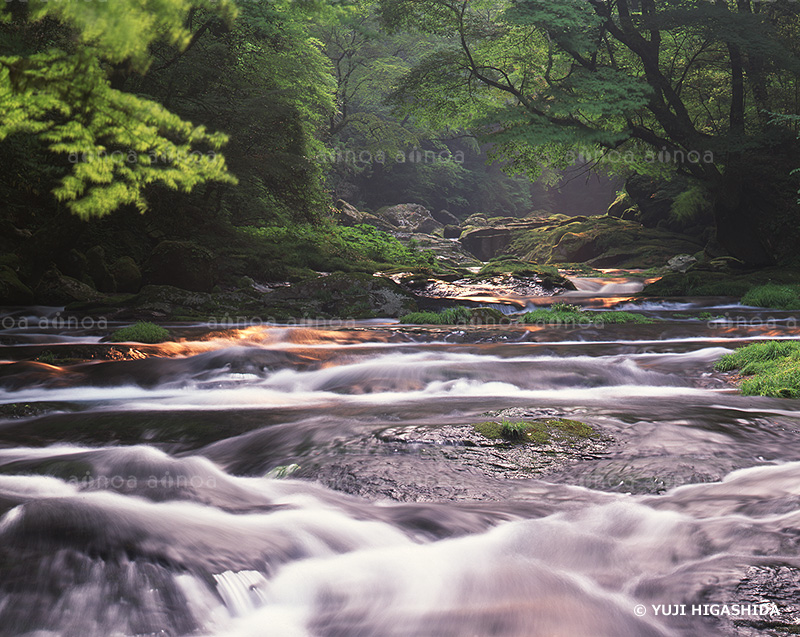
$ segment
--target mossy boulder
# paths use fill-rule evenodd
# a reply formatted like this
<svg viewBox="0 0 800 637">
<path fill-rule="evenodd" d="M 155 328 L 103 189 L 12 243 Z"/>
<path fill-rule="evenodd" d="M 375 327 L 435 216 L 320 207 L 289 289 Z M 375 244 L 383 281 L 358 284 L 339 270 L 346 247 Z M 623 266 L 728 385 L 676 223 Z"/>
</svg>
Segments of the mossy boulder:
<svg viewBox="0 0 800 637">
<path fill-rule="evenodd" d="M 166 285 L 196 292 L 210 292 L 215 285 L 213 268 L 214 256 L 210 251 L 193 242 L 187 241 L 163 241 L 155 247 L 146 264 L 144 278 L 146 283 L 152 285 Z"/>
<path fill-rule="evenodd" d="M 15 270 L 6 265 L 0 265 L 0 305 L 30 305 L 34 299 L 34 294 L 26 285 L 21 282 Z"/>
<path fill-rule="evenodd" d="M 88 285 L 71 277 L 64 275 L 55 267 L 51 267 L 41 278 L 35 289 L 35 299 L 37 304 L 55 306 L 64 306 L 76 302 L 100 301 L 104 296 Z"/>
<path fill-rule="evenodd" d="M 525 260 L 542 264 L 587 263 L 594 267 L 643 268 L 664 266 L 668 260 L 678 254 L 693 254 L 702 249 L 702 245 L 688 236 L 659 228 L 647 228 L 638 223 L 607 216 L 566 218 L 556 215 L 533 224 L 513 228 L 512 240 L 508 247 L 509 252 Z"/>
<path fill-rule="evenodd" d="M 381 317 L 397 317 L 416 310 L 415 298 L 392 280 L 363 273 L 348 273 L 338 272 L 331 275 L 305 281 L 276 291 L 271 295 L 270 303 L 274 305 L 288 305 L 296 309 L 296 315 L 305 315 L 310 318 L 348 318 L 357 319 Z"/>
<path fill-rule="evenodd" d="M 142 282 L 142 274 L 138 266 L 132 257 L 126 256 L 117 259 L 111 267 L 110 271 L 116 283 L 116 287 L 117 291 L 125 293 L 135 293 L 140 290 Z"/>
</svg>

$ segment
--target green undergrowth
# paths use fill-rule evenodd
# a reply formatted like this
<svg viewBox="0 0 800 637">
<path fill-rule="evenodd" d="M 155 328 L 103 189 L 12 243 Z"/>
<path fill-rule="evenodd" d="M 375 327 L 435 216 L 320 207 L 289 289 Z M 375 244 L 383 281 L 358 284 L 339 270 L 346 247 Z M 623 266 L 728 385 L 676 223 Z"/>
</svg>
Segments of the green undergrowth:
<svg viewBox="0 0 800 637">
<path fill-rule="evenodd" d="M 542 308 L 528 312 L 521 317 L 521 322 L 526 324 L 555 325 L 596 324 L 622 324 L 629 323 L 646 324 L 655 323 L 654 319 L 635 313 L 619 311 L 587 311 L 575 305 L 557 303 L 548 308 Z"/>
<path fill-rule="evenodd" d="M 724 356 L 716 363 L 715 368 L 719 371 L 738 371 L 744 378 L 740 387 L 742 394 L 789 398 L 800 398 L 800 341 L 769 341 L 750 344 Z"/>
<path fill-rule="evenodd" d="M 787 285 L 767 284 L 752 288 L 741 298 L 741 303 L 745 305 L 759 307 L 787 310 L 800 310 L 800 285 Z"/>
<path fill-rule="evenodd" d="M 465 324 L 470 323 L 472 316 L 470 310 L 464 307 L 458 306 L 457 307 L 447 308 L 439 312 L 423 311 L 410 313 L 403 316 L 399 319 L 401 323 L 410 324 L 452 325 Z"/>
<path fill-rule="evenodd" d="M 546 444 L 552 441 L 568 441 L 583 438 L 591 438 L 595 433 L 594 429 L 587 424 L 572 420 L 564 419 L 555 419 L 524 421 L 513 421 L 505 419 L 499 421 L 489 421 L 473 424 L 474 429 L 486 438 L 511 442 L 530 442 L 540 444 Z"/>
<path fill-rule="evenodd" d="M 118 330 L 113 333 L 109 340 L 112 342 L 135 342 L 152 344 L 164 342 L 171 338 L 169 331 L 162 327 L 150 322 L 138 322 L 134 324 Z"/>
<path fill-rule="evenodd" d="M 353 227 L 348 227 L 325 223 L 320 225 L 298 224 L 285 226 L 247 227 L 238 229 L 250 249 L 255 248 L 261 258 L 279 261 L 285 268 L 306 269 L 316 271 L 354 271 L 373 272 L 391 267 L 428 268 L 437 266 L 434 252 L 405 246 L 393 236 L 370 225 L 364 224 Z"/>
</svg>

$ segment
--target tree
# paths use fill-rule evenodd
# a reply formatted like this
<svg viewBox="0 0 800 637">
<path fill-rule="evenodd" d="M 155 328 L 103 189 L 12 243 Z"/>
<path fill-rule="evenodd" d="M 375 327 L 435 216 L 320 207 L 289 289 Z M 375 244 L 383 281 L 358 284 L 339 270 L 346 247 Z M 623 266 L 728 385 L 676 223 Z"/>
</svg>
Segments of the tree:
<svg viewBox="0 0 800 637">
<path fill-rule="evenodd" d="M 565 167 L 574 161 L 576 147 L 619 169 L 656 173 L 668 166 L 689 176 L 706 191 L 714 213 L 718 239 L 730 253 L 750 263 L 762 264 L 791 251 L 796 234 L 797 209 L 785 196 L 793 190 L 787 179 L 776 178 L 776 172 L 788 173 L 785 165 L 796 165 L 797 145 L 787 129 L 774 124 L 767 112 L 794 113 L 798 111 L 797 7 L 789 0 L 761 3 L 748 0 L 442 0 L 382 0 L 382 19 L 396 28 L 411 27 L 435 34 L 452 33 L 448 41 L 407 75 L 395 97 L 403 108 L 420 116 L 458 120 L 483 132 L 484 139 L 495 142 L 498 155 L 512 160 L 517 168 L 536 174 L 542 165 Z"/>
<path fill-rule="evenodd" d="M 150 47 L 161 40 L 181 50 L 192 43 L 192 33 L 185 27 L 188 14 L 196 8 L 208 11 L 230 22 L 238 13 L 232 0 L 144 0 L 140 2 L 53 2 L 34 0 L 26 3 L 8 3 L 0 15 L 0 141 L 22 135 L 35 136 L 53 153 L 68 159 L 71 166 L 53 193 L 74 213 L 84 218 L 104 215 L 123 205 L 132 205 L 144 212 L 147 206 L 143 190 L 153 182 L 186 192 L 207 181 L 233 182 L 222 156 L 216 153 L 228 137 L 181 119 L 158 103 L 120 90 L 113 85 L 115 74 L 122 72 L 146 72 L 151 62 Z"/>
</svg>

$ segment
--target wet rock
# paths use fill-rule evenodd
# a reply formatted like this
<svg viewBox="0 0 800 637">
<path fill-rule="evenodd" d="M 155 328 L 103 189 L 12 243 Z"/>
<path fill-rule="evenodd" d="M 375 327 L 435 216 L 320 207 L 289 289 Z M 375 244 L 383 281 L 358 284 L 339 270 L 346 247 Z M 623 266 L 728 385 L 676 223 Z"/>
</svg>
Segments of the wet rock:
<svg viewBox="0 0 800 637">
<path fill-rule="evenodd" d="M 17 274 L 14 269 L 6 265 L 0 265 L 0 305 L 28 305 L 32 303 L 34 296 L 32 291 L 20 281 Z"/>
<path fill-rule="evenodd" d="M 161 241 L 153 251 L 145 267 L 145 283 L 153 285 L 163 285 L 176 287 L 195 292 L 210 292 L 214 285 L 213 267 L 214 257 L 210 251 L 193 242 L 185 241 Z"/>
<path fill-rule="evenodd" d="M 52 267 L 43 275 L 35 289 L 35 302 L 42 305 L 61 306 L 76 302 L 98 301 L 103 298 L 102 294 L 88 285 L 71 277 L 64 275 L 56 268 Z"/>
<path fill-rule="evenodd" d="M 141 287 L 142 281 L 142 275 L 140 269 L 132 257 L 122 257 L 115 261 L 110 270 L 116 283 L 117 291 L 125 293 L 137 293 Z"/>
<path fill-rule="evenodd" d="M 692 255 L 684 254 L 681 255 L 678 255 L 670 259 L 667 263 L 668 268 L 673 271 L 680 272 L 685 272 L 699 260 Z"/>
<path fill-rule="evenodd" d="M 446 225 L 443 230 L 443 234 L 444 238 L 459 238 L 463 230 L 459 226 L 453 225 Z"/>
</svg>

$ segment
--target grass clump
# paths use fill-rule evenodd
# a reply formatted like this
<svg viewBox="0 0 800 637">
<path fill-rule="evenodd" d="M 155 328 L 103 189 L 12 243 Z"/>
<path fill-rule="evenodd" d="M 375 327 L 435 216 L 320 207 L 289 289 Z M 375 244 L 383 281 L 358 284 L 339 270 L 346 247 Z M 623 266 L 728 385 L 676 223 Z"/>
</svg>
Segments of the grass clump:
<svg viewBox="0 0 800 637">
<path fill-rule="evenodd" d="M 500 421 L 490 421 L 474 424 L 474 429 L 486 438 L 518 443 L 527 442 L 542 444 L 546 444 L 552 441 L 568 441 L 580 438 L 590 438 L 595 432 L 592 427 L 578 421 L 554 418 L 556 419 L 524 421 L 512 421 L 504 419 Z"/>
<path fill-rule="evenodd" d="M 454 325 L 470 323 L 472 317 L 470 310 L 464 307 L 458 306 L 457 307 L 447 308 L 439 312 L 424 311 L 420 312 L 414 312 L 403 316 L 399 319 L 401 323 L 412 324 Z"/>
<path fill-rule="evenodd" d="M 170 339 L 170 333 L 165 328 L 150 322 L 139 322 L 116 331 L 111 336 L 109 340 L 112 342 L 135 342 L 151 344 L 160 343 Z"/>
<path fill-rule="evenodd" d="M 521 317 L 521 322 L 527 324 L 551 325 L 622 324 L 627 323 L 648 324 L 653 323 L 654 319 L 636 313 L 617 311 L 587 311 L 575 305 L 556 303 L 548 309 L 538 309 L 528 312 Z"/>
<path fill-rule="evenodd" d="M 800 286 L 796 285 L 787 285 L 767 284 L 752 288 L 742 297 L 741 302 L 744 305 L 786 310 L 796 310 L 800 309 Z"/>
<path fill-rule="evenodd" d="M 800 341 L 769 341 L 749 345 L 724 356 L 716 363 L 715 368 L 719 371 L 731 371 L 738 370 L 741 375 L 746 377 L 740 387 L 742 394 L 789 398 L 800 398 Z"/>
</svg>

